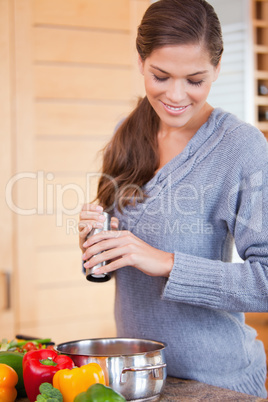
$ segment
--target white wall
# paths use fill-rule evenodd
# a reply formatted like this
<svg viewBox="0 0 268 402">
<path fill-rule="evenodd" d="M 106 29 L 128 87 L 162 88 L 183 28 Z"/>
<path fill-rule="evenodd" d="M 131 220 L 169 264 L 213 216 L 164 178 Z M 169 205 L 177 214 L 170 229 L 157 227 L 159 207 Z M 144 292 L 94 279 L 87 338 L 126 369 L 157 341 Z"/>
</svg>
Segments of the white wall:
<svg viewBox="0 0 268 402">
<path fill-rule="evenodd" d="M 252 36 L 250 20 L 250 0 L 209 0 L 209 3 L 213 6 L 221 21 L 224 41 L 224 51 L 222 59 L 222 64 L 221 73 L 218 79 L 214 84 L 208 100 L 214 107 L 220 107 L 233 113 L 240 118 L 248 122 L 253 123 L 254 110 L 253 103 L 254 90 L 253 85 L 253 67 Z"/>
<path fill-rule="evenodd" d="M 253 105 L 253 65 L 252 36 L 250 18 L 250 0 L 209 0 L 209 2 L 214 8 L 221 22 L 224 42 L 224 51 L 222 59 L 222 64 L 221 73 L 218 79 L 214 84 L 210 94 L 208 100 L 214 107 L 218 106 L 233 113 L 238 117 L 245 121 L 252 123 L 254 110 Z M 242 262 L 235 247 L 233 253 L 233 262 Z"/>
</svg>

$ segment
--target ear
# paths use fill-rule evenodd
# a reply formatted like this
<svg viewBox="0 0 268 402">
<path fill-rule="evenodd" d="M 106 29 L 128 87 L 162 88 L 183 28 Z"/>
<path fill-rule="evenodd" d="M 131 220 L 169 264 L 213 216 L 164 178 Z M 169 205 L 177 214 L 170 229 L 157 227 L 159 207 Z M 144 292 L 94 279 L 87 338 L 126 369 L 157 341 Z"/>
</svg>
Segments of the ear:
<svg viewBox="0 0 268 402">
<path fill-rule="evenodd" d="M 218 64 L 215 68 L 214 77 L 213 81 L 214 83 L 217 79 L 219 75 L 221 68 L 221 58 Z"/>
<path fill-rule="evenodd" d="M 141 74 L 143 75 L 144 73 L 144 62 L 141 57 L 142 56 L 138 55 L 138 66 Z"/>
</svg>

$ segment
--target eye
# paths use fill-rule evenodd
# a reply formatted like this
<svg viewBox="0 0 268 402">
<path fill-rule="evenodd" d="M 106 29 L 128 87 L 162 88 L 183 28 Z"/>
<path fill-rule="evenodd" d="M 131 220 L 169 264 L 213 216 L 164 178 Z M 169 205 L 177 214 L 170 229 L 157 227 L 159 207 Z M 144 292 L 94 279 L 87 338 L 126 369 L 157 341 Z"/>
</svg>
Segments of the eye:
<svg viewBox="0 0 268 402">
<path fill-rule="evenodd" d="M 154 74 L 153 75 L 153 79 L 158 82 L 163 82 L 167 80 L 169 78 L 167 77 L 159 77 Z"/>
<path fill-rule="evenodd" d="M 201 86 L 201 85 L 204 81 L 203 80 L 197 81 L 193 81 L 189 79 L 187 80 L 190 85 L 197 86 L 197 87 Z"/>
</svg>

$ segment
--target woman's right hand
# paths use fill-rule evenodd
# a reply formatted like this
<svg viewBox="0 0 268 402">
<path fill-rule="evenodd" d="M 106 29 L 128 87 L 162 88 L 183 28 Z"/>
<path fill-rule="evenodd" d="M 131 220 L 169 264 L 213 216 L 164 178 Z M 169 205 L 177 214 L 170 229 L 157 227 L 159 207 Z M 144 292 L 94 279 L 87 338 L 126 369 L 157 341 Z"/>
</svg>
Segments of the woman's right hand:
<svg viewBox="0 0 268 402">
<path fill-rule="evenodd" d="M 78 225 L 79 233 L 79 246 L 83 253 L 85 252 L 85 248 L 83 246 L 86 240 L 86 238 L 88 234 L 94 228 L 101 228 L 103 227 L 103 223 L 105 219 L 104 215 L 102 215 L 103 209 L 100 205 L 91 204 L 87 203 L 88 204 L 84 204 L 80 213 L 80 220 Z"/>
</svg>

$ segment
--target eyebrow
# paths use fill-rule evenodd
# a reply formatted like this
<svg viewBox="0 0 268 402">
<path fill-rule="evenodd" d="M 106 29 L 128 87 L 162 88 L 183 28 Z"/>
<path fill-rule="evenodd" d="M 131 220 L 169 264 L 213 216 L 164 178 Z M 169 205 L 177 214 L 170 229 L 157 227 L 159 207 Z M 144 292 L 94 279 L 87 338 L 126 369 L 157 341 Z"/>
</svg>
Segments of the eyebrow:
<svg viewBox="0 0 268 402">
<path fill-rule="evenodd" d="M 202 74 L 208 73 L 208 70 L 202 70 L 204 71 L 199 71 L 195 73 L 187 75 L 190 77 Z M 149 65 L 153 68 L 165 74 L 169 74 L 169 73 L 156 66 L 152 65 Z"/>
<path fill-rule="evenodd" d="M 197 72 L 195 73 L 187 75 L 189 76 L 193 76 L 201 74 L 205 74 L 208 73 L 208 70 L 204 70 L 202 71 Z"/>
</svg>

